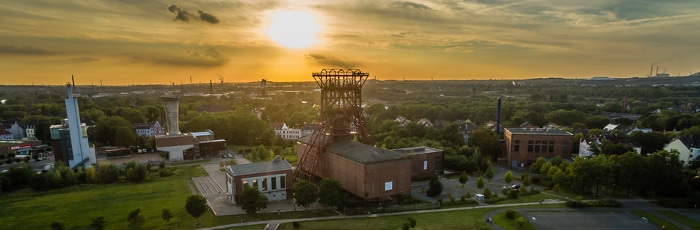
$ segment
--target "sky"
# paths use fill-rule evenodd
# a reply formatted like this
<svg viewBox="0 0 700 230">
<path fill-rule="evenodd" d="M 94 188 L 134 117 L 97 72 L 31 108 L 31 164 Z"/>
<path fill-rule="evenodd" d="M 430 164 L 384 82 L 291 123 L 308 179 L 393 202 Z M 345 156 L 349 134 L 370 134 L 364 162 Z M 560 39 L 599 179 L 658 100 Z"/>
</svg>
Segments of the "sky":
<svg viewBox="0 0 700 230">
<path fill-rule="evenodd" d="M 3 2 L 0 6 L 0 85 L 56 85 L 68 83 L 73 75 L 77 85 L 181 84 L 219 82 L 249 82 L 264 79 L 275 82 L 313 81 L 311 74 L 325 69 L 356 68 L 379 80 L 420 80 L 523 79 L 557 77 L 582 79 L 597 76 L 620 77 L 646 77 L 650 72 L 668 73 L 672 76 L 687 75 L 700 71 L 700 0 L 584 0 L 559 1 L 547 0 L 418 0 L 398 1 L 366 0 L 304 1 L 262 0 L 200 0 L 196 1 L 152 0 L 100 0 L 78 1 L 22 0 Z"/>
</svg>

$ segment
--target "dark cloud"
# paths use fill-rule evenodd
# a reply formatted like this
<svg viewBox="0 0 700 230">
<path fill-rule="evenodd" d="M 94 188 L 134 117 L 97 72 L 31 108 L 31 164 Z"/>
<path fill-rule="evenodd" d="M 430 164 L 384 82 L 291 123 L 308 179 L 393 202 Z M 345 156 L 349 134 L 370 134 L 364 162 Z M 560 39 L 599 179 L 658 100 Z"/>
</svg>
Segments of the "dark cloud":
<svg viewBox="0 0 700 230">
<path fill-rule="evenodd" d="M 0 53 L 8 54 L 29 55 L 48 55 L 53 53 L 47 50 L 35 47 L 30 47 L 26 46 L 22 47 L 8 46 L 0 46 Z"/>
<path fill-rule="evenodd" d="M 196 20 L 198 19 L 212 24 L 216 24 L 220 22 L 220 21 L 217 17 L 213 15 L 200 10 L 197 11 L 197 14 L 191 13 L 188 11 L 183 9 L 176 5 L 170 5 L 172 6 L 168 7 L 168 11 L 175 14 L 175 18 L 172 20 L 177 21 L 183 21 L 188 22 L 191 20 Z"/>
<path fill-rule="evenodd" d="M 305 57 L 307 59 L 320 64 L 323 65 L 327 65 L 330 67 L 353 68 L 356 68 L 358 64 L 350 61 L 337 59 L 338 58 L 323 55 L 319 54 L 306 54 Z"/>
<path fill-rule="evenodd" d="M 202 21 L 204 21 L 208 22 L 212 24 L 216 24 L 219 23 L 219 19 L 215 16 L 211 14 L 204 12 L 201 10 L 198 11 L 198 12 Z"/>
<path fill-rule="evenodd" d="M 432 10 L 432 8 L 422 4 L 404 1 L 395 1 L 397 2 L 393 2 L 389 5 L 392 7 L 398 7 L 410 9 L 425 10 Z"/>
</svg>

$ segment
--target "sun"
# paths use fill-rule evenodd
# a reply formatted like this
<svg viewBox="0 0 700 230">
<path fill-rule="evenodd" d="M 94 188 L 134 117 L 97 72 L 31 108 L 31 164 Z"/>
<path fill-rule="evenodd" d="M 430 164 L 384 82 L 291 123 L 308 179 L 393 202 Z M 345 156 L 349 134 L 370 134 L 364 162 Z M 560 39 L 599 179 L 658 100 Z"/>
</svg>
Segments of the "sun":
<svg viewBox="0 0 700 230">
<path fill-rule="evenodd" d="M 279 10 L 270 12 L 268 16 L 269 23 L 265 29 L 265 33 L 276 43 L 284 47 L 295 49 L 301 49 L 309 47 L 319 43 L 319 40 L 316 35 L 321 31 L 321 27 L 313 14 L 307 11 L 293 10 Z"/>
</svg>

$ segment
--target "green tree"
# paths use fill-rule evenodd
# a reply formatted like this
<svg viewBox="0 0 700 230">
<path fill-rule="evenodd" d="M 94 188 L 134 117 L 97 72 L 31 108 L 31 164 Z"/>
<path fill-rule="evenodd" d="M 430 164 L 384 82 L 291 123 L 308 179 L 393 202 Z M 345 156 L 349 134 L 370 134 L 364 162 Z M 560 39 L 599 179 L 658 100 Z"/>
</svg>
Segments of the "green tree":
<svg viewBox="0 0 700 230">
<path fill-rule="evenodd" d="M 429 184 L 429 188 L 427 192 L 427 195 L 432 197 L 433 196 L 437 196 L 442 192 L 444 187 L 443 186 L 439 179 L 436 175 L 433 175 L 430 180 Z"/>
<path fill-rule="evenodd" d="M 505 173 L 504 180 L 505 181 L 507 185 L 513 181 L 514 179 L 511 171 L 508 171 Z"/>
<path fill-rule="evenodd" d="M 530 171 L 533 173 L 540 173 L 540 171 L 544 164 L 547 162 L 545 158 L 541 156 L 539 157 L 538 157 L 536 161 L 530 167 Z"/>
<path fill-rule="evenodd" d="M 118 167 L 114 164 L 110 163 L 100 163 L 99 166 L 99 170 L 97 171 L 97 175 L 101 183 L 105 183 L 107 184 L 117 182 L 119 181 L 119 171 Z"/>
<path fill-rule="evenodd" d="M 469 140 L 469 145 L 478 148 L 481 152 L 489 157 L 489 159 L 494 160 L 501 155 L 501 148 L 500 141 L 498 135 L 494 132 L 489 129 L 483 128 L 473 132 Z"/>
<path fill-rule="evenodd" d="M 484 186 L 484 181 L 482 177 L 480 176 L 478 179 L 476 184 L 479 189 L 483 188 Z"/>
<path fill-rule="evenodd" d="M 116 145 L 115 135 L 118 128 L 123 126 L 130 127 L 131 125 L 128 121 L 121 117 L 117 116 L 106 116 L 99 119 L 95 124 L 94 130 L 92 133 L 93 136 L 89 138 L 99 145 Z"/>
<path fill-rule="evenodd" d="M 209 211 L 209 208 L 205 197 L 201 196 L 203 195 L 195 194 L 197 195 L 192 195 L 187 198 L 185 208 L 188 213 L 193 217 L 197 219 L 197 224 L 199 224 L 199 218 L 204 214 Z"/>
<path fill-rule="evenodd" d="M 462 185 L 464 189 L 464 187 L 469 178 L 466 172 L 467 171 L 463 171 L 460 176 L 459 179 L 459 181 Z"/>
<path fill-rule="evenodd" d="M 107 222 L 103 216 L 99 216 L 97 217 L 92 219 L 92 221 L 90 227 L 93 229 L 98 230 L 102 230 L 104 229 Z"/>
<path fill-rule="evenodd" d="M 134 182 L 139 182 L 143 181 L 146 177 L 148 173 L 148 169 L 145 165 L 135 161 L 134 161 L 127 162 L 125 169 L 126 171 L 126 177 L 129 181 Z"/>
<path fill-rule="evenodd" d="M 484 175 L 490 183 L 490 180 L 494 177 L 495 171 L 491 165 L 490 163 L 489 165 L 484 174 Z"/>
<path fill-rule="evenodd" d="M 136 135 L 134 130 L 129 126 L 120 126 L 119 128 L 118 126 L 114 135 L 115 137 L 115 142 L 117 146 L 120 146 L 127 147 L 136 145 Z"/>
<path fill-rule="evenodd" d="M 309 182 L 304 180 L 300 180 L 295 183 L 292 189 L 294 196 L 296 204 L 306 208 L 318 200 L 318 191 L 317 187 L 313 184 Z"/>
<path fill-rule="evenodd" d="M 318 197 L 319 195 L 319 203 L 327 207 L 339 207 L 344 206 L 345 198 L 345 192 L 342 186 L 339 181 L 329 178 L 325 178 L 320 181 L 319 192 Z"/>
<path fill-rule="evenodd" d="M 169 222 L 174 216 L 175 218 L 175 214 L 173 213 L 168 209 L 164 209 L 162 210 L 162 214 L 161 216 L 164 221 Z"/>
<path fill-rule="evenodd" d="M 128 227 L 131 229 L 139 229 L 142 227 L 146 220 L 142 213 L 141 212 L 140 207 L 135 210 L 130 212 L 128 216 L 127 217 Z"/>
<path fill-rule="evenodd" d="M 258 189 L 250 186 L 246 185 L 239 199 L 240 204 L 242 209 L 246 211 L 249 215 L 255 214 L 259 210 L 266 208 L 267 202 L 268 200 L 266 196 L 262 195 Z"/>
</svg>

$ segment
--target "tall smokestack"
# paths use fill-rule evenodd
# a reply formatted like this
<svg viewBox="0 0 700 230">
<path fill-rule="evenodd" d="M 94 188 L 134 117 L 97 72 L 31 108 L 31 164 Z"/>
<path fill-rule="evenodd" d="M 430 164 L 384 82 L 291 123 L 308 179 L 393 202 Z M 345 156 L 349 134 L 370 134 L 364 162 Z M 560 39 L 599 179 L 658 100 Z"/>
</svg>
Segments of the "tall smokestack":
<svg viewBox="0 0 700 230">
<path fill-rule="evenodd" d="M 657 64 L 656 69 L 656 75 L 654 76 L 658 76 L 658 70 L 659 66 Z"/>
<path fill-rule="evenodd" d="M 162 99 L 164 104 L 165 112 L 168 128 L 168 135 L 172 136 L 181 134 L 179 127 L 179 120 L 178 116 L 179 108 L 179 98 L 175 97 L 163 97 Z"/>
<path fill-rule="evenodd" d="M 652 64 L 650 68 L 650 71 L 648 77 L 652 77 L 654 64 Z"/>
<path fill-rule="evenodd" d="M 496 130 L 496 134 L 500 134 L 501 118 L 501 104 L 502 102 L 500 96 L 497 101 L 497 119 Z"/>
</svg>

